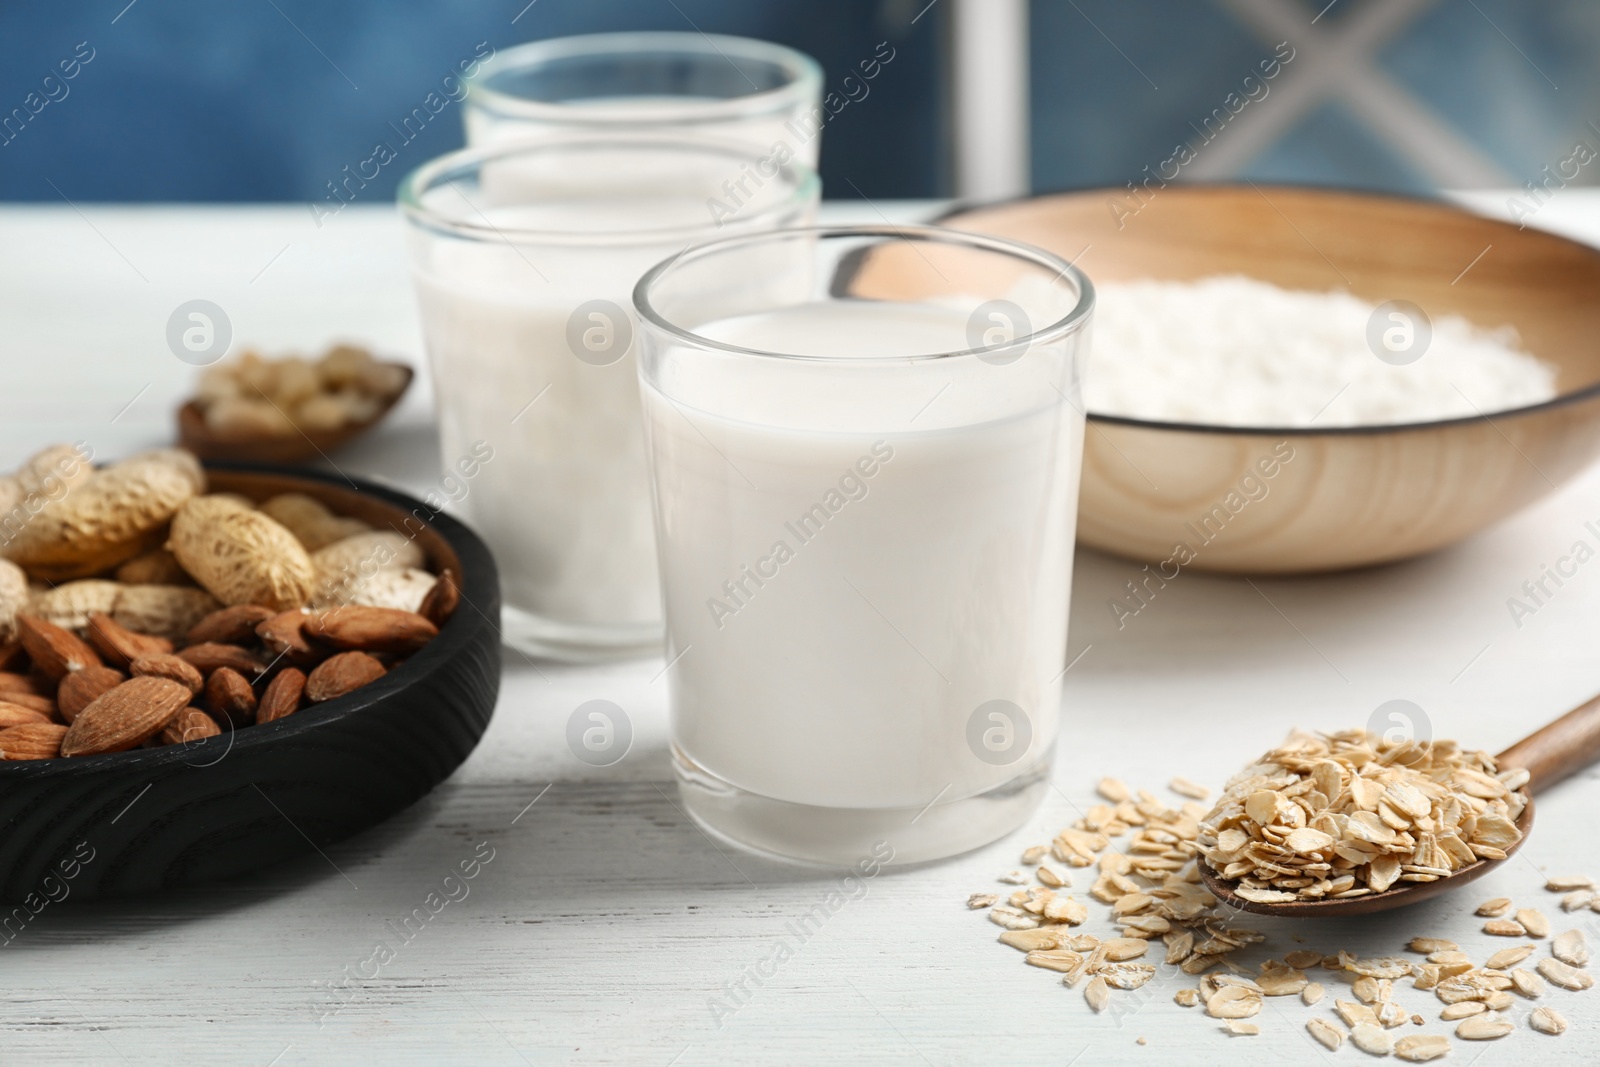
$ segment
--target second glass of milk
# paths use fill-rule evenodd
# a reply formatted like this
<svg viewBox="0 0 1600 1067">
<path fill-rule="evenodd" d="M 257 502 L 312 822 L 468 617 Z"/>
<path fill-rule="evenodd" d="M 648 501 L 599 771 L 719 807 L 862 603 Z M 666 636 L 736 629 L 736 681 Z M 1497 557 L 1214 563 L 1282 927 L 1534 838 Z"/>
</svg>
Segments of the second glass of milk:
<svg viewBox="0 0 1600 1067">
<path fill-rule="evenodd" d="M 810 169 L 737 144 L 634 133 L 501 143 L 457 152 L 428 163 L 402 181 L 400 198 L 434 383 L 444 464 L 486 457 L 459 508 L 495 551 L 501 577 L 505 642 L 532 654 L 568 660 L 595 660 L 654 653 L 661 648 L 662 618 L 634 350 L 636 329 L 629 307 L 631 286 L 651 264 L 716 235 L 764 231 L 811 222 L 820 191 Z M 731 181 L 739 192 L 733 204 L 724 186 Z"/>
<path fill-rule="evenodd" d="M 992 841 L 1025 822 L 1048 789 L 1059 713 L 1084 419 L 1079 394 L 1093 294 L 1087 279 L 1054 255 L 1025 245 L 936 228 L 803 229 L 716 241 L 659 264 L 633 293 L 644 338 L 639 362 L 666 611 L 674 763 L 686 810 L 713 834 L 767 854 L 834 865 L 867 858 L 911 862 L 955 854 Z"/>
</svg>

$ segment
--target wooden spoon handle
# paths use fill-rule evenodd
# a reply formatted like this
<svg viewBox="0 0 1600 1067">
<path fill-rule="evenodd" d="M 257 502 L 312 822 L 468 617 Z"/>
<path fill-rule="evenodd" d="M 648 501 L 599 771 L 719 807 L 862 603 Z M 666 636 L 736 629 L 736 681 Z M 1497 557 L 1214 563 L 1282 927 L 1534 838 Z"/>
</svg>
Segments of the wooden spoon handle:
<svg viewBox="0 0 1600 1067">
<path fill-rule="evenodd" d="M 1600 695 L 1504 750 L 1496 759 L 1501 770 L 1511 767 L 1522 767 L 1530 772 L 1529 791 L 1538 793 L 1600 759 Z"/>
</svg>

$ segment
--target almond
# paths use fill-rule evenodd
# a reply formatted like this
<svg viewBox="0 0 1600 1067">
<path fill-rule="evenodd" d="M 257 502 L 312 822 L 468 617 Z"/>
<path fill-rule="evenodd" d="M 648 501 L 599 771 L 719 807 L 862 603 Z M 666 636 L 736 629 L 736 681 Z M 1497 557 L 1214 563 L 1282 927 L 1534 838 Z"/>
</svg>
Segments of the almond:
<svg viewBox="0 0 1600 1067">
<path fill-rule="evenodd" d="M 0 731 L 0 759 L 13 760 L 51 759 L 59 756 L 61 742 L 68 731 L 67 727 L 51 723 L 40 723 L 10 727 Z"/>
<path fill-rule="evenodd" d="M 442 571 L 417 611 L 438 628 L 442 628 L 455 611 L 460 602 L 460 592 L 452 571 L 447 568 Z"/>
<path fill-rule="evenodd" d="M 55 715 L 57 710 L 55 701 L 52 697 L 16 692 L 0 694 L 0 700 L 24 708 L 35 711 L 44 715 L 48 718 Z"/>
<path fill-rule="evenodd" d="M 129 750 L 160 732 L 188 703 L 193 694 L 186 686 L 166 678 L 147 676 L 137 676 L 119 685 L 94 701 L 80 712 L 61 740 L 61 755 L 68 758 Z"/>
<path fill-rule="evenodd" d="M 220 643 L 242 645 L 256 640 L 256 626 L 277 614 L 272 609 L 256 604 L 241 604 L 223 608 L 204 617 L 189 630 L 185 641 L 186 645 L 209 643 Z"/>
<path fill-rule="evenodd" d="M 275 615 L 256 626 L 256 634 L 266 648 L 275 658 L 299 667 L 312 667 L 323 658 L 323 653 L 313 648 L 306 639 L 303 628 L 309 616 L 306 612 L 298 609 Z"/>
<path fill-rule="evenodd" d="M 262 724 L 287 716 L 298 710 L 306 687 L 307 677 L 303 671 L 293 667 L 283 669 L 268 685 L 261 696 L 256 713 L 256 724 Z"/>
<path fill-rule="evenodd" d="M 135 676 L 166 678 L 184 685 L 193 694 L 199 694 L 204 687 L 205 678 L 194 665 L 176 655 L 168 654 L 140 656 L 130 664 L 130 673 Z"/>
<path fill-rule="evenodd" d="M 334 655 L 314 669 L 306 680 L 305 697 L 312 703 L 319 703 L 345 695 L 383 676 L 386 672 L 381 663 L 367 653 L 359 651 L 349 651 Z"/>
<path fill-rule="evenodd" d="M 25 674 L 4 671 L 0 671 L 0 694 L 15 693 L 20 693 L 32 695 L 45 695 L 37 681 Z"/>
<path fill-rule="evenodd" d="M 19 613 L 17 620 L 20 638 L 35 667 L 50 678 L 58 680 L 71 672 L 88 666 L 101 664 L 99 657 L 89 645 L 72 633 L 47 621 Z"/>
<path fill-rule="evenodd" d="M 222 667 L 229 667 L 249 677 L 254 677 L 264 672 L 267 665 L 253 653 L 234 645 L 209 642 L 190 646 L 181 650 L 177 655 L 197 668 L 204 675 Z"/>
<path fill-rule="evenodd" d="M 157 737 L 161 744 L 180 744 L 222 734 L 221 727 L 205 712 L 195 707 L 188 707 L 183 710 L 168 723 Z"/>
<path fill-rule="evenodd" d="M 108 663 L 125 670 L 134 659 L 144 655 L 172 653 L 173 643 L 167 639 L 134 632 L 104 613 L 90 614 L 85 633 L 87 640 Z"/>
<path fill-rule="evenodd" d="M 103 666 L 91 666 L 70 674 L 61 680 L 58 690 L 57 703 L 59 714 L 69 725 L 85 707 L 106 692 L 125 681 L 127 676 L 118 670 Z"/>
<path fill-rule="evenodd" d="M 324 642 L 340 649 L 383 653 L 406 654 L 416 651 L 439 633 L 437 627 L 422 615 L 390 608 L 351 605 L 311 616 L 304 625 L 304 632 L 311 639 Z"/>
<path fill-rule="evenodd" d="M 0 672 L 10 672 L 23 663 L 26 654 L 19 640 L 11 637 L 0 640 Z M 11 624 L 11 620 L 7 620 L 4 615 L 4 605 L 0 603 L 0 634 L 4 634 Z M 8 562 L 0 559 L 0 564 Z"/>
<path fill-rule="evenodd" d="M 50 716 L 42 712 L 0 699 L 0 729 L 26 725 L 50 723 Z"/>
<path fill-rule="evenodd" d="M 207 679 L 205 689 L 206 700 L 216 718 L 226 720 L 234 727 L 249 725 L 255 721 L 257 712 L 257 700 L 251 685 L 242 674 L 233 668 L 223 666 L 213 671 Z"/>
</svg>

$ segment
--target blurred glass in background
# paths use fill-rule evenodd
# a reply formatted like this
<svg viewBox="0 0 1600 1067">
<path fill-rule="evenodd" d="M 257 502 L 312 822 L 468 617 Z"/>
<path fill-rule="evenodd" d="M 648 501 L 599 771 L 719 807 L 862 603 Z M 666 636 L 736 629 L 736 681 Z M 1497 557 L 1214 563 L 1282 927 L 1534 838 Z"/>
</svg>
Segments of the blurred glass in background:
<svg viewBox="0 0 1600 1067">
<path fill-rule="evenodd" d="M 822 176 L 828 198 L 987 197 L 1134 181 L 1251 178 L 1423 192 L 1435 189 L 1593 183 L 1591 158 L 1600 148 L 1600 4 L 1590 0 L 997 0 L 347 0 L 243 0 L 225 5 L 193 0 L 8 0 L 0 9 L 0 199 L 27 201 L 320 201 L 385 145 L 394 158 L 358 187 L 359 202 L 388 203 L 402 173 L 461 144 L 460 82 L 487 53 L 555 35 L 638 29 L 690 30 L 770 39 L 812 54 L 823 66 L 828 97 Z"/>
</svg>

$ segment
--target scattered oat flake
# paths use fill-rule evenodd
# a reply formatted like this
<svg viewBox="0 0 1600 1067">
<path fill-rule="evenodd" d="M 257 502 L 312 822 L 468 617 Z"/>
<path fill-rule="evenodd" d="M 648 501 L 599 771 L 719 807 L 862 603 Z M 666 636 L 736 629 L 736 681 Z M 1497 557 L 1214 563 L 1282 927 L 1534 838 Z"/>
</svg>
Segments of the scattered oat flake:
<svg viewBox="0 0 1600 1067">
<path fill-rule="evenodd" d="M 1098 1013 L 1104 1010 L 1109 1003 L 1110 997 L 1109 987 L 1104 979 L 1098 975 L 1093 977 L 1085 988 L 1085 999 L 1093 1010 Z"/>
<path fill-rule="evenodd" d="M 1553 877 L 1548 880 L 1545 887 L 1548 891 L 1557 892 L 1596 888 L 1593 877 L 1581 876 L 1569 876 Z"/>
<path fill-rule="evenodd" d="M 1126 784 L 1116 778 L 1106 777 L 1100 780 L 1097 785 L 1097 791 L 1103 798 L 1114 803 L 1120 803 L 1130 800 L 1131 794 Z"/>
<path fill-rule="evenodd" d="M 1589 963 L 1590 955 L 1583 933 L 1575 928 L 1556 935 L 1551 944 L 1552 954 L 1560 961 L 1574 967 L 1585 967 Z"/>
<path fill-rule="evenodd" d="M 1038 920 L 1020 909 L 1004 905 L 998 905 L 991 908 L 988 914 L 990 921 L 1009 930 L 1021 930 L 1037 928 L 1040 924 Z"/>
<path fill-rule="evenodd" d="M 1375 1013 L 1380 1024 L 1387 1029 L 1392 1029 L 1405 1024 L 1410 1019 L 1410 1015 L 1397 1003 L 1386 1000 L 1379 1002 Z"/>
<path fill-rule="evenodd" d="M 1479 905 L 1475 914 L 1481 917 L 1492 918 L 1500 918 L 1510 911 L 1512 904 L 1511 898 L 1497 897 L 1486 901 Z"/>
<path fill-rule="evenodd" d="M 1526 908 L 1515 912 L 1514 919 L 1521 924 L 1530 936 L 1537 938 L 1549 937 L 1550 928 L 1548 920 L 1538 909 Z"/>
<path fill-rule="evenodd" d="M 1335 1010 L 1343 1022 L 1348 1026 L 1354 1027 L 1363 1023 L 1369 1023 L 1377 1025 L 1377 1016 L 1369 1006 L 1356 1002 L 1340 1000 L 1335 1000 Z"/>
<path fill-rule="evenodd" d="M 1540 978 L 1532 972 L 1522 968 L 1515 968 L 1511 973 L 1512 988 L 1525 998 L 1535 999 L 1543 995 L 1545 988 Z"/>
<path fill-rule="evenodd" d="M 1242 1036 L 1255 1036 L 1261 1033 L 1259 1025 L 1255 1023 L 1242 1020 L 1229 1020 L 1225 1024 L 1227 1030 L 1232 1034 Z"/>
<path fill-rule="evenodd" d="M 1206 800 L 1210 794 L 1210 790 L 1181 776 L 1173 778 L 1169 783 L 1168 788 L 1174 793 L 1197 800 Z"/>
<path fill-rule="evenodd" d="M 1447 1038 L 1441 1035 L 1412 1035 L 1398 1039 L 1394 1045 L 1394 1053 L 1399 1059 L 1411 1062 L 1425 1062 L 1445 1056 L 1450 1050 L 1450 1044 Z"/>
<path fill-rule="evenodd" d="M 1488 958 L 1485 965 L 1488 969 L 1504 970 L 1510 968 L 1523 961 L 1536 950 L 1536 946 L 1532 944 L 1527 944 L 1497 951 Z"/>
<path fill-rule="evenodd" d="M 1310 982 L 1301 990 L 1301 999 L 1305 1005 L 1311 1006 L 1320 1002 L 1324 994 L 1324 988 L 1320 983 Z"/>
<path fill-rule="evenodd" d="M 1412 972 L 1411 962 L 1399 957 L 1376 957 L 1355 959 L 1346 964 L 1346 970 L 1364 976 L 1393 979 L 1406 976 Z"/>
<path fill-rule="evenodd" d="M 1459 947 L 1456 942 L 1441 938 L 1427 937 L 1415 937 L 1407 944 L 1410 951 L 1421 953 L 1425 955 L 1443 951 L 1456 951 Z"/>
<path fill-rule="evenodd" d="M 1041 864 L 1037 869 L 1035 874 L 1039 881 L 1046 886 L 1054 888 L 1059 888 L 1071 885 L 1070 877 L 1064 873 L 1046 864 Z"/>
<path fill-rule="evenodd" d="M 1174 995 L 1174 1002 L 1183 1007 L 1193 1007 L 1199 1004 L 1199 991 L 1193 988 L 1181 988 Z"/>
<path fill-rule="evenodd" d="M 1028 865 L 1033 865 L 1038 864 L 1043 857 L 1048 854 L 1049 850 L 1048 845 L 1034 845 L 1024 850 L 1021 857 L 1021 863 Z"/>
<path fill-rule="evenodd" d="M 1284 960 L 1289 966 L 1301 969 L 1318 966 L 1322 959 L 1322 953 L 1310 950 L 1296 950 L 1285 955 Z"/>
<path fill-rule="evenodd" d="M 1505 1036 L 1515 1030 L 1515 1025 L 1498 1012 L 1487 1012 L 1466 1018 L 1457 1026 L 1456 1035 L 1465 1040 L 1494 1040 Z"/>
<path fill-rule="evenodd" d="M 975 910 L 992 907 L 1000 900 L 997 894 L 987 893 L 972 893 L 967 899 L 966 906 L 970 909 Z"/>
<path fill-rule="evenodd" d="M 1563 989 L 1574 990 L 1586 990 L 1592 987 L 1594 983 L 1592 976 L 1557 959 L 1551 958 L 1539 961 L 1537 971 L 1547 980 Z"/>
<path fill-rule="evenodd" d="M 1393 1048 L 1392 1038 L 1382 1027 L 1375 1023 L 1361 1022 L 1352 1027 L 1350 1037 L 1353 1044 L 1362 1051 L 1375 1056 L 1388 1056 Z"/>
<path fill-rule="evenodd" d="M 1013 870 L 1000 876 L 998 880 L 1003 883 L 1015 885 L 1025 885 L 1028 881 L 1028 877 L 1020 870 Z"/>
<path fill-rule="evenodd" d="M 1518 937 L 1529 936 L 1529 931 L 1517 920 L 1495 919 L 1485 923 L 1483 928 L 1484 932 L 1492 935 Z"/>
<path fill-rule="evenodd" d="M 1251 1017 L 1259 1013 L 1262 1007 L 1262 997 L 1260 993 L 1243 986 L 1232 985 L 1219 988 L 1206 1002 L 1206 1013 L 1220 1019 L 1238 1019 Z"/>
<path fill-rule="evenodd" d="M 1570 912 L 1591 906 L 1596 899 L 1597 894 L 1593 890 L 1585 889 L 1579 889 L 1565 894 L 1560 901 L 1560 906 L 1563 911 Z"/>
<path fill-rule="evenodd" d="M 1345 1031 L 1334 1024 L 1320 1018 L 1313 1018 L 1307 1022 L 1306 1028 L 1313 1038 L 1330 1050 L 1337 1050 L 1343 1042 L 1346 1035 Z"/>
<path fill-rule="evenodd" d="M 1566 1019 L 1553 1009 L 1546 1006 L 1533 1010 L 1529 1017 L 1529 1023 L 1531 1028 L 1539 1032 L 1551 1035 L 1559 1035 L 1565 1032 L 1568 1025 Z"/>
<path fill-rule="evenodd" d="M 1488 1008 L 1480 1001 L 1462 1001 L 1447 1006 L 1440 1012 L 1440 1020 L 1445 1021 L 1456 1021 L 1483 1012 Z"/>
</svg>

